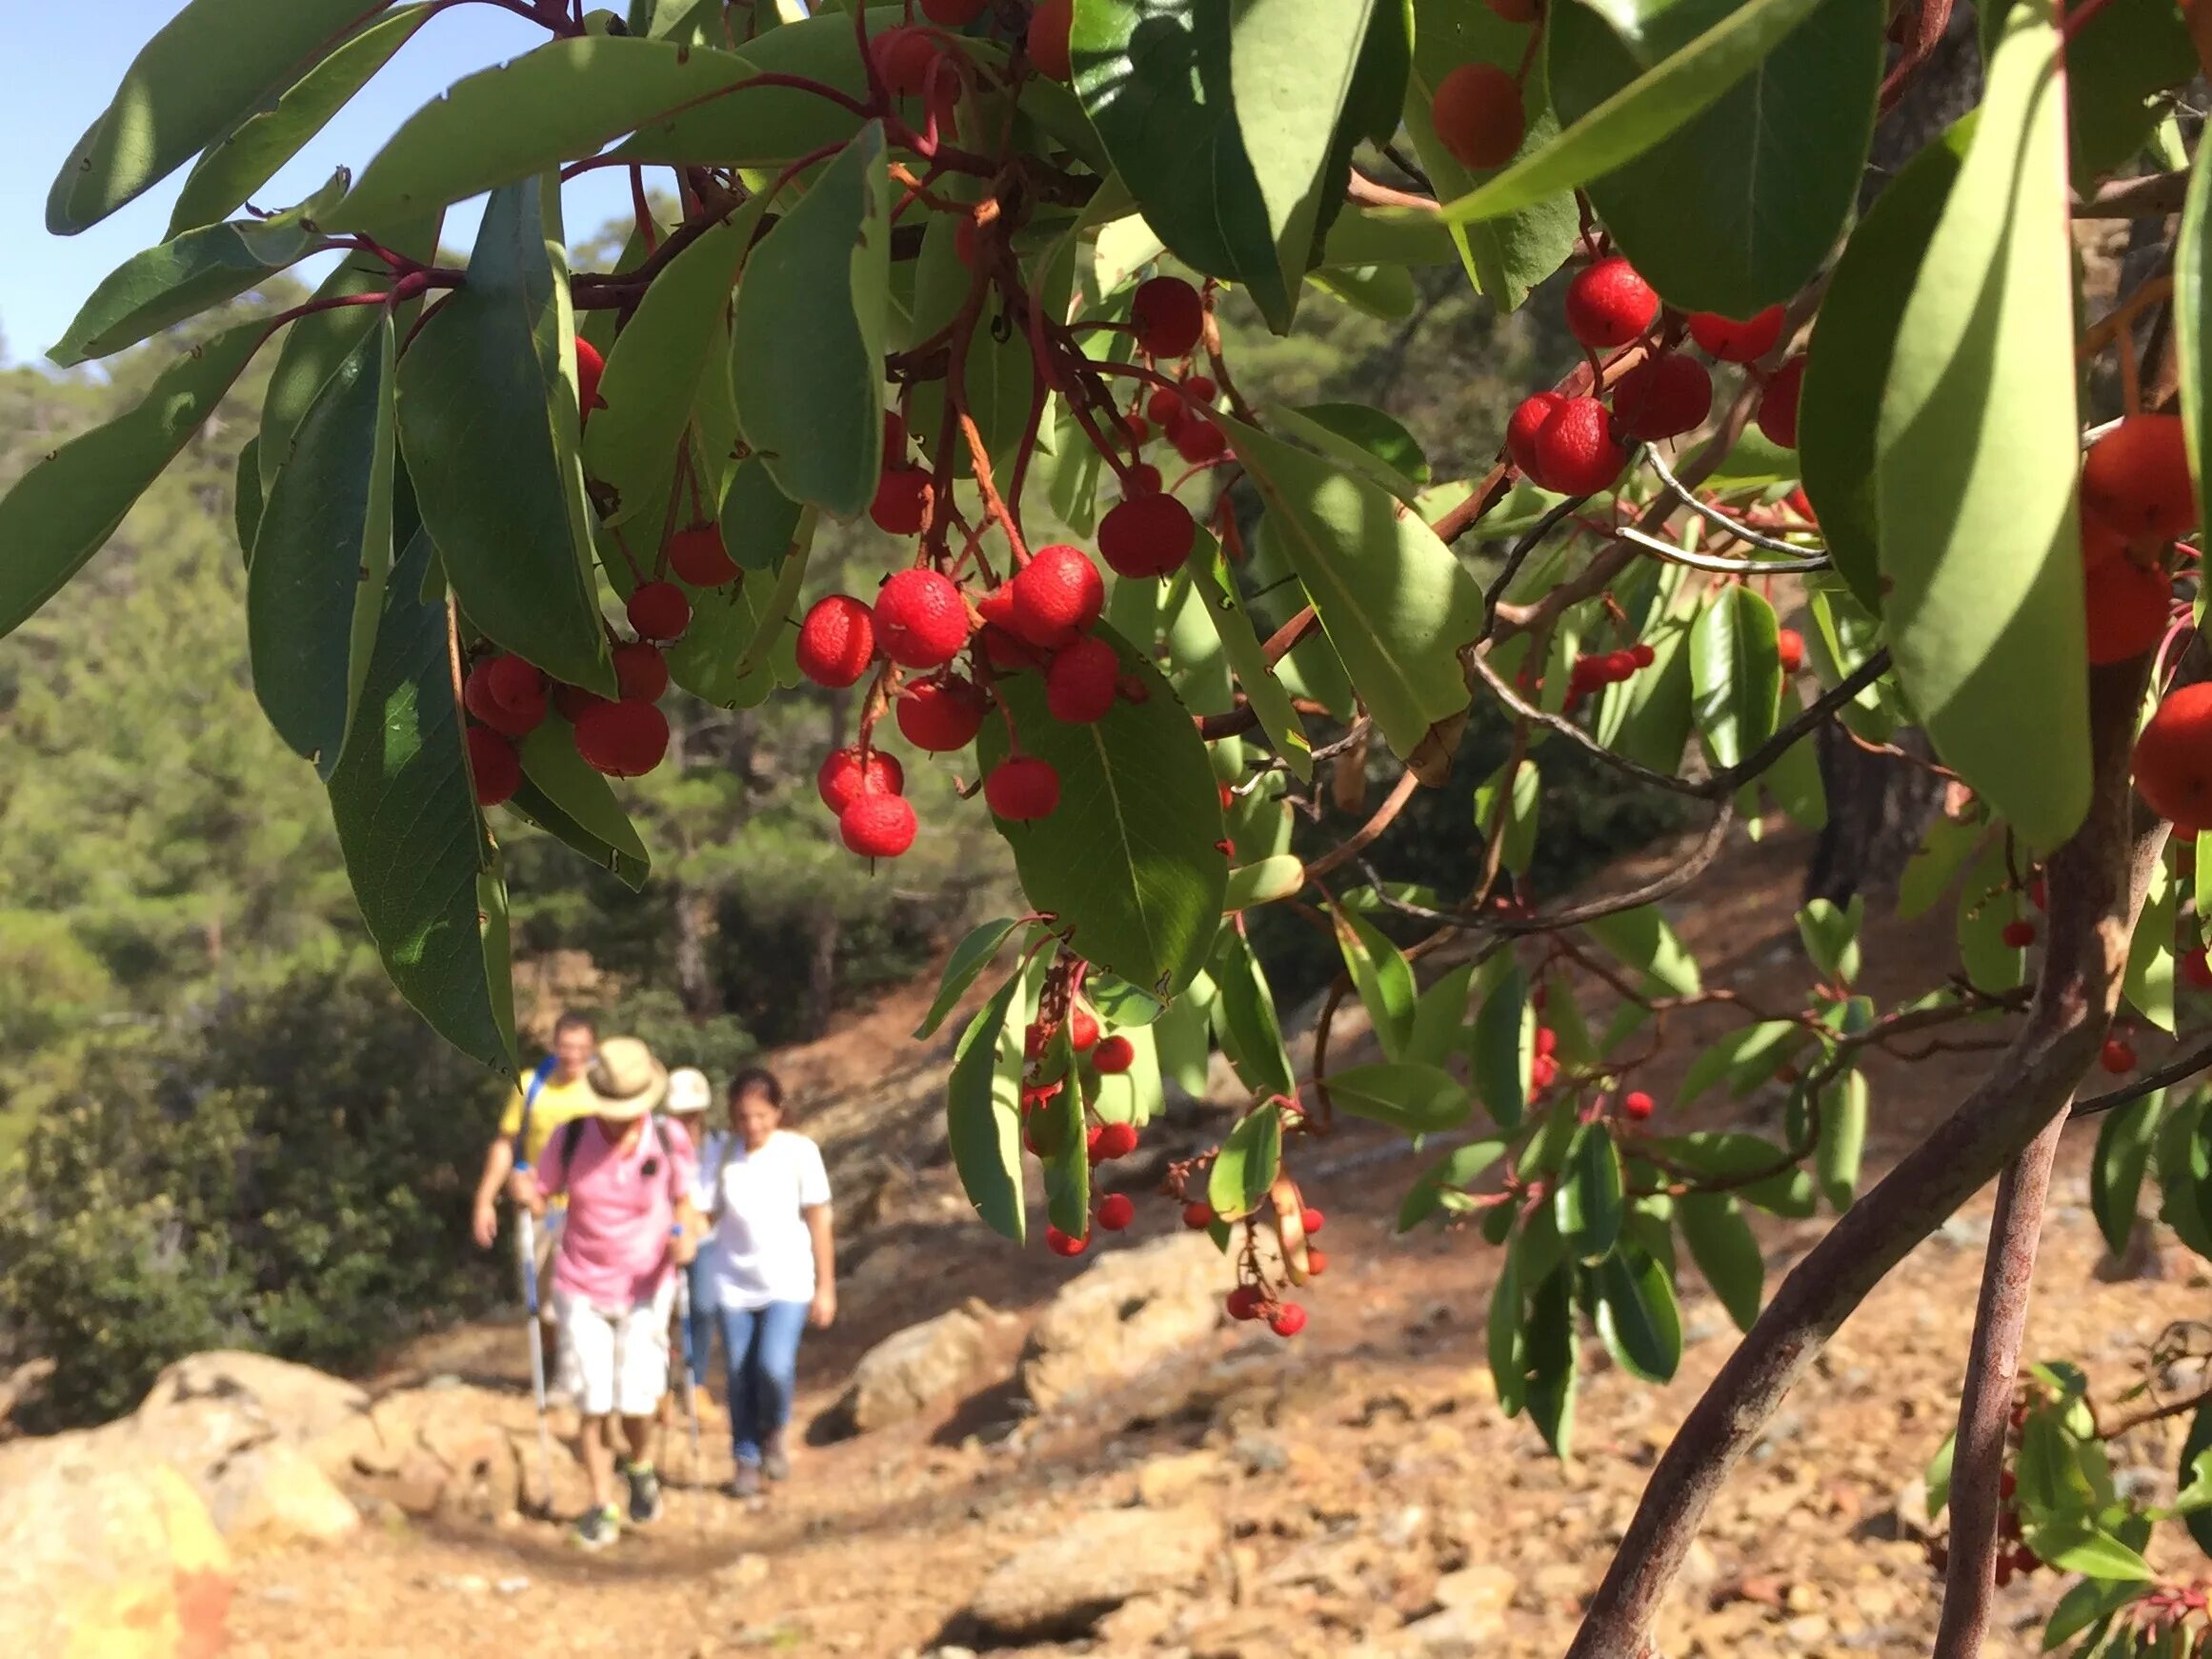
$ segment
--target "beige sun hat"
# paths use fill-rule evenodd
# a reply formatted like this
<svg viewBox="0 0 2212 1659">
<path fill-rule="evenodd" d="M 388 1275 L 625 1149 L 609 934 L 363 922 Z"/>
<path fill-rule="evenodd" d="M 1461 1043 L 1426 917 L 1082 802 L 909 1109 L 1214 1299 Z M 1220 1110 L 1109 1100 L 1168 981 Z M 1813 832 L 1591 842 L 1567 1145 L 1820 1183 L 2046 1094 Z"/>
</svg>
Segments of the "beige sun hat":
<svg viewBox="0 0 2212 1659">
<path fill-rule="evenodd" d="M 701 1069 L 690 1067 L 676 1069 L 670 1072 L 666 1109 L 672 1115 L 686 1116 L 704 1113 L 712 1108 L 713 1092 L 709 1079 Z"/>
<path fill-rule="evenodd" d="M 617 1037 L 602 1041 L 586 1079 L 598 1100 L 596 1115 L 618 1120 L 640 1118 L 656 1108 L 668 1092 L 671 1078 L 666 1068 L 654 1058 L 645 1042 L 633 1037 Z"/>
</svg>

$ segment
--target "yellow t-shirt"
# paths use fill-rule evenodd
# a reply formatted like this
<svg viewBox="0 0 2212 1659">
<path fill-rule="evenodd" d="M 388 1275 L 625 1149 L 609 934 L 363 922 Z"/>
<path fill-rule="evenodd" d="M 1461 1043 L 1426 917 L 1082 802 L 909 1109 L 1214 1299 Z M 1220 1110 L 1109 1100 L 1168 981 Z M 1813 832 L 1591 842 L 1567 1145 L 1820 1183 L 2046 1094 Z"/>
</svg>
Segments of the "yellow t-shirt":
<svg viewBox="0 0 2212 1659">
<path fill-rule="evenodd" d="M 529 1132 L 518 1160 L 536 1167 L 552 1135 L 568 1122 L 593 1113 L 599 1101 L 584 1077 L 565 1085 L 549 1079 L 537 1091 L 530 1109 Z M 519 1088 L 512 1096 L 499 1123 L 499 1132 L 511 1140 L 523 1131 L 524 1093 Z"/>
</svg>

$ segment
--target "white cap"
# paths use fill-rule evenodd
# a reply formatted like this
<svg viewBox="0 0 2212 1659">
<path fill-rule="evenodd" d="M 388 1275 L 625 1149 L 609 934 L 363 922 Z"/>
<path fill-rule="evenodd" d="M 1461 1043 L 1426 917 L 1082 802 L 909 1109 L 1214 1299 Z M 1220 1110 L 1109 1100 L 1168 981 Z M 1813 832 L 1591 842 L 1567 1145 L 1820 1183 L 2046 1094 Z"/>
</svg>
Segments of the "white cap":
<svg viewBox="0 0 2212 1659">
<path fill-rule="evenodd" d="M 683 1115 L 707 1111 L 712 1106 L 713 1094 L 709 1080 L 701 1069 L 687 1067 L 674 1069 L 670 1074 L 665 1109 L 673 1114 Z"/>
</svg>

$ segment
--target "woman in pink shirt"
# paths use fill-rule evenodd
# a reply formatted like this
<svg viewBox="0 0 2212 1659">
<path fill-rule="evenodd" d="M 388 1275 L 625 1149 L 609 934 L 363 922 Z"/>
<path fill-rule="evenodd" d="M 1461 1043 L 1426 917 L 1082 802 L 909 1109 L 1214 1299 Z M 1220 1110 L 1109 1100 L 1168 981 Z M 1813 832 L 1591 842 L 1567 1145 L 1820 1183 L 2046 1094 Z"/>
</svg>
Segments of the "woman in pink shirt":
<svg viewBox="0 0 2212 1659">
<path fill-rule="evenodd" d="M 567 1194 L 568 1214 L 553 1268 L 553 1303 L 560 1336 L 560 1373 L 583 1418 L 581 1440 L 593 1508 L 576 1523 L 575 1539 L 586 1548 L 600 1549 L 616 1540 L 623 1515 L 613 1497 L 617 1418 L 625 1440 L 630 1519 L 641 1525 L 659 1516 L 661 1489 L 649 1452 L 654 1413 L 668 1384 L 669 1330 L 675 1269 L 692 1256 L 694 1151 L 681 1126 L 650 1116 L 668 1091 L 668 1073 L 637 1038 L 614 1038 L 602 1043 L 587 1078 L 599 1101 L 593 1114 L 565 1125 L 548 1143 L 534 1169 L 537 1211 L 553 1194 Z"/>
</svg>

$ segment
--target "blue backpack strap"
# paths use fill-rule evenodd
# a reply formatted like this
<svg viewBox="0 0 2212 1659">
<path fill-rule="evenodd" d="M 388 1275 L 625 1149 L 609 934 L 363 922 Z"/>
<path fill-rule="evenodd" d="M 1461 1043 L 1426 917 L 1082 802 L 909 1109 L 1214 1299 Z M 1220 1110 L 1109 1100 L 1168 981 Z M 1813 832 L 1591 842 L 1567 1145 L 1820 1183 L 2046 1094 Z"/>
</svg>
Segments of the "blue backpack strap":
<svg viewBox="0 0 2212 1659">
<path fill-rule="evenodd" d="M 522 1109 L 518 1129 L 513 1139 L 514 1161 L 513 1168 L 518 1171 L 527 1171 L 531 1167 L 526 1154 L 535 1098 L 550 1078 L 557 1063 L 555 1057 L 548 1054 L 532 1071 L 524 1089 Z"/>
</svg>

